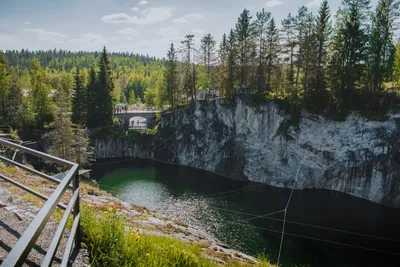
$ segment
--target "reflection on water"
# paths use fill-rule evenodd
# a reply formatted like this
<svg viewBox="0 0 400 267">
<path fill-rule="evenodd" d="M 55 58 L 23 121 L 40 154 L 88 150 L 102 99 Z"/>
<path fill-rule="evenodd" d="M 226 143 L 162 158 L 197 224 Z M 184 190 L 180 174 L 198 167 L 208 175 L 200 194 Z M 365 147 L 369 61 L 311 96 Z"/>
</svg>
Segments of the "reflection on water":
<svg viewBox="0 0 400 267">
<path fill-rule="evenodd" d="M 235 181 L 204 172 L 186 168 L 158 164 L 154 166 L 141 162 L 131 167 L 124 165 L 104 165 L 94 169 L 94 174 L 99 181 L 100 187 L 125 201 L 147 207 L 160 213 L 205 230 L 232 247 L 253 255 L 266 254 L 274 261 L 277 257 L 280 243 L 283 213 L 275 214 L 267 218 L 254 218 L 255 216 L 282 210 L 286 204 L 290 191 L 271 187 L 266 185 Z M 360 199 L 335 192 L 320 190 L 294 191 L 287 217 L 286 231 L 281 258 L 282 266 L 296 266 L 292 264 L 306 264 L 310 266 L 400 266 L 400 241 L 400 219 L 399 210 L 382 206 Z M 399 254 L 396 255 L 378 252 L 378 250 Z M 371 248 L 372 250 L 359 249 L 353 246 Z M 333 231 L 326 228 L 333 228 L 347 231 Z M 370 235 L 386 238 L 380 239 L 370 237 Z M 363 235 L 355 235 L 348 232 L 357 232 Z M 328 243 L 320 240 L 333 241 Z M 309 227 L 313 225 L 320 227 Z"/>
</svg>

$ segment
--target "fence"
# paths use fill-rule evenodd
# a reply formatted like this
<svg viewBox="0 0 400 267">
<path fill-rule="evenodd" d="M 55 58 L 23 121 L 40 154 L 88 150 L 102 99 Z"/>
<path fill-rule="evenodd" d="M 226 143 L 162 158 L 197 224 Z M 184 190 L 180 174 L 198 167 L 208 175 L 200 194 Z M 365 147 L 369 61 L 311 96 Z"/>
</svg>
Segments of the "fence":
<svg viewBox="0 0 400 267">
<path fill-rule="evenodd" d="M 67 266 L 74 243 L 77 249 L 80 245 L 80 228 L 79 223 L 80 219 L 79 198 L 79 176 L 78 171 L 79 165 L 54 156 L 31 149 L 5 140 L 0 138 L 0 144 L 12 149 L 38 157 L 47 161 L 51 161 L 64 166 L 69 167 L 69 170 L 62 180 L 58 180 L 48 175 L 33 169 L 0 155 L 0 160 L 4 161 L 55 183 L 58 185 L 52 195 L 48 197 L 27 187 L 12 179 L 7 177 L 0 173 L 1 178 L 22 189 L 40 198 L 47 200 L 44 205 L 28 227 L 19 239 L 13 249 L 11 250 L 2 264 L 2 266 L 22 266 L 32 248 L 35 244 L 51 215 L 57 206 L 65 210 L 64 214 L 61 220 L 46 254 L 41 266 L 51 266 L 54 257 L 65 229 L 69 216 L 72 212 L 74 216 L 73 224 L 63 257 L 61 266 Z M 59 202 L 67 189 L 73 189 L 72 197 L 67 206 Z M 73 182 L 72 186 L 69 184 Z"/>
</svg>

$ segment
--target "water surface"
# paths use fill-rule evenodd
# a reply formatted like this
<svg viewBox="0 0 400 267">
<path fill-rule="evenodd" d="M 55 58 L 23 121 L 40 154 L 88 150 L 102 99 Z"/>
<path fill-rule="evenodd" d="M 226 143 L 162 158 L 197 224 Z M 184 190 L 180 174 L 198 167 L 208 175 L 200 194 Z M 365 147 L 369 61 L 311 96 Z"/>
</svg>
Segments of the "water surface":
<svg viewBox="0 0 400 267">
<path fill-rule="evenodd" d="M 123 200 L 138 205 L 145 206 L 153 210 L 209 232 L 231 247 L 252 255 L 268 255 L 274 263 L 277 258 L 280 245 L 283 213 L 278 213 L 266 218 L 255 217 L 281 210 L 286 206 L 290 193 L 289 189 L 282 189 L 256 183 L 236 181 L 202 171 L 170 165 L 134 161 L 117 164 L 100 165 L 94 169 L 94 175 L 98 180 L 101 188 Z M 281 262 L 282 266 L 400 266 L 400 210 L 383 206 L 361 199 L 336 192 L 324 190 L 300 190 L 294 192 L 288 210 L 282 249 Z"/>
</svg>

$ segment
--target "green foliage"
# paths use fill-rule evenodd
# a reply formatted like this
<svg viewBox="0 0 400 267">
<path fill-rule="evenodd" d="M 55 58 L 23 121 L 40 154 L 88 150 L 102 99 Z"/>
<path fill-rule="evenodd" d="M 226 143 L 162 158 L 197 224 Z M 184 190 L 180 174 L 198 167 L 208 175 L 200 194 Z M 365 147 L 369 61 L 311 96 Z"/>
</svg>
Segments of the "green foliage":
<svg viewBox="0 0 400 267">
<path fill-rule="evenodd" d="M 369 64 L 370 88 L 375 91 L 381 91 L 384 79 L 391 76 L 393 68 L 393 56 L 396 50 L 393 39 L 393 23 L 395 19 L 399 17 L 399 2 L 395 0 L 380 0 L 374 13 L 372 13 L 372 29 L 369 38 L 370 45 L 369 46 Z"/>
<path fill-rule="evenodd" d="M 97 73 L 93 65 L 90 70 L 89 75 L 87 89 L 87 97 L 86 101 L 87 109 L 87 120 L 86 125 L 90 128 L 95 127 L 96 125 L 96 119 L 98 107 L 96 99 L 97 83 Z"/>
<path fill-rule="evenodd" d="M 112 124 L 113 102 L 111 94 L 115 85 L 113 80 L 111 66 L 109 58 L 108 53 L 105 47 L 103 48 L 102 54 L 100 58 L 98 80 L 98 85 L 94 98 L 96 102 L 96 121 L 95 126 L 100 127 L 110 125 Z"/>
<path fill-rule="evenodd" d="M 397 85 L 400 86 L 400 41 L 399 41 L 396 46 L 395 60 L 394 73 L 394 80 Z"/>
<path fill-rule="evenodd" d="M 0 61 L 0 119 L 3 119 L 4 116 L 6 111 L 5 108 L 6 104 L 6 100 L 8 96 L 9 92 L 10 81 L 9 80 L 7 66 L 5 63 L 1 63 Z"/>
<path fill-rule="evenodd" d="M 49 130 L 49 132 L 45 134 L 45 137 L 49 137 L 51 141 L 51 145 L 49 150 L 50 154 L 57 156 L 70 161 L 75 161 L 74 138 L 73 124 L 71 120 L 69 112 L 70 108 L 68 104 L 68 98 L 64 90 L 58 90 L 56 97 L 56 107 L 53 115 L 54 119 L 52 122 L 45 125 L 45 128 Z"/>
<path fill-rule="evenodd" d="M 84 86 L 83 76 L 82 78 L 79 67 L 76 71 L 75 78 L 75 84 L 73 93 L 72 98 L 72 122 L 76 124 L 80 124 L 83 125 L 85 124 L 87 120 L 86 116 L 87 112 L 87 98 L 86 89 Z"/>
<path fill-rule="evenodd" d="M 135 105 L 136 103 L 136 99 L 134 90 L 131 90 L 129 94 L 129 98 L 128 101 L 129 105 Z"/>
<path fill-rule="evenodd" d="M 225 265 L 220 265 L 202 255 L 200 244 L 192 243 L 186 244 L 179 240 L 173 237 L 143 234 L 141 230 L 131 226 L 126 226 L 123 215 L 117 215 L 114 210 L 103 211 L 102 213 L 93 210 L 86 206 L 82 206 L 81 211 L 81 225 L 84 239 L 83 242 L 90 252 L 91 259 L 90 266 L 136 266 L 140 267 L 173 266 L 181 267 L 188 266 L 201 266 L 205 267 L 230 266 L 248 266 L 237 262 L 230 262 Z M 251 266 L 259 267 L 270 266 L 268 258 L 264 257 L 256 264 Z"/>
<path fill-rule="evenodd" d="M 148 267 L 153 266 L 216 266 L 216 264 L 202 256 L 198 245 L 193 244 L 187 245 L 175 238 L 142 234 L 133 228 L 127 229 L 125 227 L 123 217 L 119 216 L 112 212 L 105 212 L 101 215 L 85 207 L 82 211 L 81 225 L 85 239 L 85 243 L 89 250 L 91 255 L 91 266 L 144 266 Z"/>
<path fill-rule="evenodd" d="M 177 69 L 178 61 L 177 56 L 177 52 L 175 49 L 173 44 L 171 42 L 171 45 L 167 55 L 167 60 L 165 64 L 164 79 L 164 86 L 163 97 L 165 97 L 170 105 L 174 108 L 177 104 L 177 87 L 178 83 L 177 78 L 178 74 Z"/>
<path fill-rule="evenodd" d="M 38 60 L 34 59 L 32 62 L 31 67 L 29 72 L 30 74 L 31 85 L 32 87 L 31 92 L 31 103 L 36 119 L 36 125 L 38 128 L 42 128 L 43 124 L 47 122 L 51 121 L 53 105 L 52 101 L 49 97 L 50 93 L 50 86 L 46 82 L 46 72 L 42 69 Z"/>
</svg>

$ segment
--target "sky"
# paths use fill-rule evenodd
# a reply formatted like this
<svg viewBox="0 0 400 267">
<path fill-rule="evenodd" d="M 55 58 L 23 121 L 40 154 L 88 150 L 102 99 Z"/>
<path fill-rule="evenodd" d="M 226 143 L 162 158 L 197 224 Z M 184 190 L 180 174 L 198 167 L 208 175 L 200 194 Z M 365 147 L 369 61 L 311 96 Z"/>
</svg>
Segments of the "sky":
<svg viewBox="0 0 400 267">
<path fill-rule="evenodd" d="M 109 51 L 131 52 L 153 56 L 161 58 L 165 56 L 172 41 L 178 48 L 185 35 L 194 34 L 197 45 L 203 35 L 210 32 L 219 42 L 223 34 L 229 32 L 235 25 L 237 18 L 244 8 L 249 9 L 254 19 L 257 12 L 263 9 L 270 11 L 278 24 L 290 12 L 295 15 L 299 7 L 303 5 L 307 6 L 311 12 L 317 13 L 321 0 L 157 0 L 0 0 L 0 50 L 19 49 L 39 50 L 52 49 L 66 49 L 76 51 L 99 51 L 105 45 Z M 340 5 L 341 0 L 329 0 L 331 10 L 334 14 Z M 372 7 L 376 4 L 377 0 L 371 0 Z"/>
</svg>

